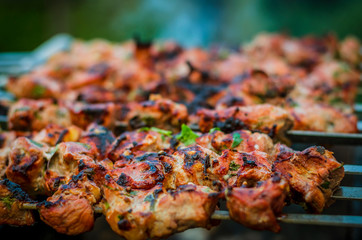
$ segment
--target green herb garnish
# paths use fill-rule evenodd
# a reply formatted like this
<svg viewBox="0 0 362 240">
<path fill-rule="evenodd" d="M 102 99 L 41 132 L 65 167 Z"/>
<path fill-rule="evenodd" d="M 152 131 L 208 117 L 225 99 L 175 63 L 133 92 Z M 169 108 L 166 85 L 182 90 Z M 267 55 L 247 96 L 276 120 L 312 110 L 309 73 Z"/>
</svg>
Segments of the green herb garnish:
<svg viewBox="0 0 362 240">
<path fill-rule="evenodd" d="M 233 136 L 233 142 L 231 148 L 234 148 L 238 146 L 243 140 L 241 137 L 242 136 L 238 133 L 234 133 Z"/>
<path fill-rule="evenodd" d="M 196 138 L 198 138 L 198 135 L 192 131 L 190 127 L 184 124 L 182 124 L 181 131 L 177 136 L 176 134 L 176 139 L 178 140 L 187 146 L 192 144 L 195 143 Z"/>
<path fill-rule="evenodd" d="M 216 131 L 220 131 L 222 130 L 218 127 L 217 127 L 210 129 L 209 134 L 211 134 Z"/>
<path fill-rule="evenodd" d="M 110 207 L 110 206 L 108 202 L 106 201 L 105 200 L 104 205 L 107 211 Z"/>
<path fill-rule="evenodd" d="M 136 131 L 139 132 L 146 132 L 150 130 L 150 128 L 148 127 L 144 127 L 140 128 Z"/>
<path fill-rule="evenodd" d="M 235 163 L 236 162 L 232 161 L 231 162 L 229 165 L 229 169 L 232 171 L 237 171 L 240 167 L 240 165 Z"/>
<path fill-rule="evenodd" d="M 46 92 L 46 88 L 45 87 L 40 85 L 36 85 L 32 90 L 32 96 L 36 98 L 42 97 L 45 92 Z"/>
<path fill-rule="evenodd" d="M 151 127 L 150 130 L 154 131 L 166 136 L 170 136 L 172 135 L 172 131 L 165 130 L 154 127 Z"/>
<path fill-rule="evenodd" d="M 29 139 L 30 142 L 40 148 L 44 146 L 42 144 L 35 141 L 31 139 Z"/>
<path fill-rule="evenodd" d="M 326 181 L 320 185 L 322 188 L 327 189 L 329 188 L 330 182 Z"/>
<path fill-rule="evenodd" d="M 1 198 L 0 201 L 1 201 L 5 204 L 6 208 L 11 209 L 13 202 L 14 204 L 14 199 L 8 196 Z"/>
</svg>

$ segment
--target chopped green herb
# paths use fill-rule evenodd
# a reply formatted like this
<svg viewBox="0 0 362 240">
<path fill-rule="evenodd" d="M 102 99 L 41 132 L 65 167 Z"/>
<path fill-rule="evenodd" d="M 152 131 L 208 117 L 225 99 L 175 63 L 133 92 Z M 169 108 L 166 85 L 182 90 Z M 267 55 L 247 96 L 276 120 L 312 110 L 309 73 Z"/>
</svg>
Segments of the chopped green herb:
<svg viewBox="0 0 362 240">
<path fill-rule="evenodd" d="M 142 121 L 146 126 L 150 126 L 154 125 L 156 120 L 155 119 L 154 117 L 150 116 L 144 116 L 143 118 L 142 116 Z"/>
<path fill-rule="evenodd" d="M 344 102 L 342 98 L 336 97 L 332 99 L 328 102 L 331 104 L 331 105 L 343 103 Z"/>
<path fill-rule="evenodd" d="M 320 185 L 322 188 L 327 189 L 329 188 L 330 182 L 326 181 Z"/>
<path fill-rule="evenodd" d="M 344 163 L 340 163 L 342 164 L 338 167 L 332 170 L 332 172 L 337 170 L 343 167 L 344 165 Z"/>
<path fill-rule="evenodd" d="M 172 135 L 172 131 L 165 130 L 154 127 L 151 127 L 150 130 L 154 131 L 166 136 L 170 136 Z"/>
<path fill-rule="evenodd" d="M 137 192 L 135 191 L 129 191 L 131 192 L 127 192 L 125 195 L 129 196 L 127 197 L 132 197 L 137 195 Z"/>
<path fill-rule="evenodd" d="M 45 156 L 48 160 L 52 159 L 52 158 L 57 151 L 58 151 L 59 147 L 59 145 L 56 145 L 54 148 L 53 146 L 49 152 L 45 152 Z"/>
<path fill-rule="evenodd" d="M 229 169 L 232 171 L 237 171 L 240 167 L 240 165 L 235 163 L 236 162 L 232 161 L 231 162 L 229 166 Z"/>
<path fill-rule="evenodd" d="M 112 187 L 105 184 L 103 184 L 103 187 L 107 188 L 107 189 L 115 191 L 113 190 L 117 190 L 118 189 L 112 188 Z"/>
<path fill-rule="evenodd" d="M 91 146 L 90 145 L 85 143 L 78 142 L 76 143 L 84 147 L 88 150 L 92 149 L 91 148 Z"/>
<path fill-rule="evenodd" d="M 30 142 L 38 147 L 40 147 L 40 148 L 44 146 L 42 144 L 35 141 L 31 139 L 29 139 Z"/>
<path fill-rule="evenodd" d="M 3 202 L 8 209 L 11 209 L 12 205 L 14 201 L 14 199 L 8 196 L 6 196 L 2 198 L 1 197 L 0 201 Z"/>
<path fill-rule="evenodd" d="M 107 211 L 110 207 L 110 206 L 108 202 L 106 201 L 105 200 L 104 205 Z"/>
<path fill-rule="evenodd" d="M 197 134 L 192 131 L 190 127 L 184 124 L 182 124 L 181 131 L 177 136 L 176 134 L 176 139 L 178 140 L 187 146 L 193 144 L 198 136 Z"/>
<path fill-rule="evenodd" d="M 231 148 L 234 148 L 238 146 L 243 140 L 241 137 L 242 136 L 238 133 L 234 133 L 233 136 L 233 142 Z"/>
<path fill-rule="evenodd" d="M 145 132 L 150 130 L 150 128 L 148 127 L 144 127 L 140 128 L 136 131 L 141 132 Z"/>
<path fill-rule="evenodd" d="M 36 98 L 38 98 L 42 97 L 45 92 L 46 92 L 46 88 L 45 87 L 40 85 L 36 85 L 32 90 L 32 96 Z"/>
<path fill-rule="evenodd" d="M 211 134 L 216 131 L 220 131 L 222 130 L 218 127 L 217 127 L 210 129 L 209 134 Z"/>
<path fill-rule="evenodd" d="M 211 191 L 211 189 L 207 187 L 207 188 L 202 189 L 202 191 L 206 193 L 210 193 Z"/>
</svg>

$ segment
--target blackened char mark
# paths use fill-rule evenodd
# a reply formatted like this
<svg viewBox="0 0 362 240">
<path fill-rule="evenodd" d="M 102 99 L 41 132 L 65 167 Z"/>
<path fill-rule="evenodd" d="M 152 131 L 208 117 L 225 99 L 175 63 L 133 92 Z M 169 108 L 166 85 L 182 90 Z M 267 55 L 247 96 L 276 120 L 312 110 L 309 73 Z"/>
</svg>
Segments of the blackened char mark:
<svg viewBox="0 0 362 240">
<path fill-rule="evenodd" d="M 239 119 L 232 117 L 230 117 L 224 120 L 216 120 L 216 122 L 214 122 L 214 127 L 220 128 L 221 130 L 222 131 L 226 133 L 230 133 L 236 130 L 245 129 L 247 129 L 247 127 L 243 121 Z"/>
<path fill-rule="evenodd" d="M 0 180 L 0 185 L 4 185 L 11 193 L 11 197 L 16 198 L 17 200 L 29 202 L 33 202 L 32 198 L 31 200 L 28 194 L 21 189 L 20 185 L 17 184 L 7 179 L 2 179 L 4 180 Z"/>
</svg>

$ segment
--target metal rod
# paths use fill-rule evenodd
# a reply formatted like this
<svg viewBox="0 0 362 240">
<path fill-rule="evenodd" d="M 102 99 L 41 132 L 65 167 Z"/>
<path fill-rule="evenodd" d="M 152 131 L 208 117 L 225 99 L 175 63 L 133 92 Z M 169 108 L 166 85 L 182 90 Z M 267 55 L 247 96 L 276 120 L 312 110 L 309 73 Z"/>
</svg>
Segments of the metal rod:
<svg viewBox="0 0 362 240">
<path fill-rule="evenodd" d="M 352 175 L 362 175 L 362 166 L 360 165 L 344 165 L 344 170 L 345 174 Z"/>
<path fill-rule="evenodd" d="M 307 131 L 291 130 L 287 132 L 287 137 L 293 142 L 317 143 L 331 144 L 350 145 L 362 145 L 362 134 L 342 133 L 329 133 L 323 132 Z"/>
<path fill-rule="evenodd" d="M 301 224 L 314 225 L 334 226 L 343 227 L 357 227 L 361 228 L 362 226 L 362 216 L 357 216 L 335 215 L 322 215 L 300 214 L 287 214 L 287 215 L 283 217 L 279 217 L 278 220 L 285 223 Z"/>
<path fill-rule="evenodd" d="M 334 215 L 322 215 L 300 214 L 288 214 L 277 219 L 280 221 L 286 223 L 298 224 L 321 225 L 330 226 L 351 227 L 362 227 L 362 216 L 356 216 Z M 229 220 L 230 218 L 229 213 L 226 211 L 216 210 L 212 216 L 213 219 L 224 220 Z"/>
<path fill-rule="evenodd" d="M 330 226 L 351 227 L 362 227 L 362 216 L 356 216 L 334 215 L 322 215 L 300 214 L 288 214 L 277 219 L 280 221 L 286 223 L 298 224 L 321 225 Z M 230 216 L 228 211 L 222 210 L 216 210 L 211 217 L 212 219 L 223 220 L 230 220 Z M 23 206 L 24 209 L 35 210 L 37 209 L 36 204 L 28 203 L 24 203 Z M 97 205 L 94 209 L 95 213 L 102 214 L 102 208 Z"/>
<path fill-rule="evenodd" d="M 340 187 L 340 188 L 336 190 L 333 194 L 332 198 L 340 200 L 362 200 L 362 188 L 360 187 Z"/>
</svg>

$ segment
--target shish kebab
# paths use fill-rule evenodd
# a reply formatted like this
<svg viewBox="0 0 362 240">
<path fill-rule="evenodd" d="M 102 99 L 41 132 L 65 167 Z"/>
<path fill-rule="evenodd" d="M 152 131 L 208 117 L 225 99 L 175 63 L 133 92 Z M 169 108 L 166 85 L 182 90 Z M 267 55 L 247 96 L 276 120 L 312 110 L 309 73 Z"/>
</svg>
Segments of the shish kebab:
<svg viewBox="0 0 362 240">
<path fill-rule="evenodd" d="M 81 142 L 62 142 L 53 147 L 63 131 L 53 126 L 40 132 L 32 139 L 21 137 L 16 139 L 8 155 L 10 159 L 5 175 L 33 196 L 45 194 L 49 196 L 46 202 L 37 203 L 41 219 L 61 233 L 76 234 L 90 230 L 93 225 L 94 205 L 100 204 L 107 219 L 114 231 L 128 239 L 141 239 L 165 236 L 192 227 L 210 227 L 216 223 L 210 220 L 220 198 L 226 198 L 231 218 L 251 228 L 279 231 L 277 218 L 285 204 L 285 200 L 299 203 L 312 212 L 321 212 L 326 205 L 330 204 L 332 192 L 337 188 L 343 176 L 343 165 L 337 162 L 330 153 L 322 147 L 312 147 L 300 152 L 294 151 L 281 144 L 273 145 L 271 138 L 261 133 L 254 133 L 244 130 L 227 133 L 215 129 L 211 132 L 199 136 L 183 125 L 181 133 L 175 136 L 169 131 L 156 128 L 126 132 L 116 139 L 104 127 L 93 126 L 84 134 L 74 133 L 81 130 L 71 126 L 62 138 Z M 22 189 L 13 186 L 8 182 L 2 182 L 3 189 L 14 190 L 19 193 Z M 22 210 L 29 214 L 24 222 L 32 223 L 29 211 Z"/>
</svg>

